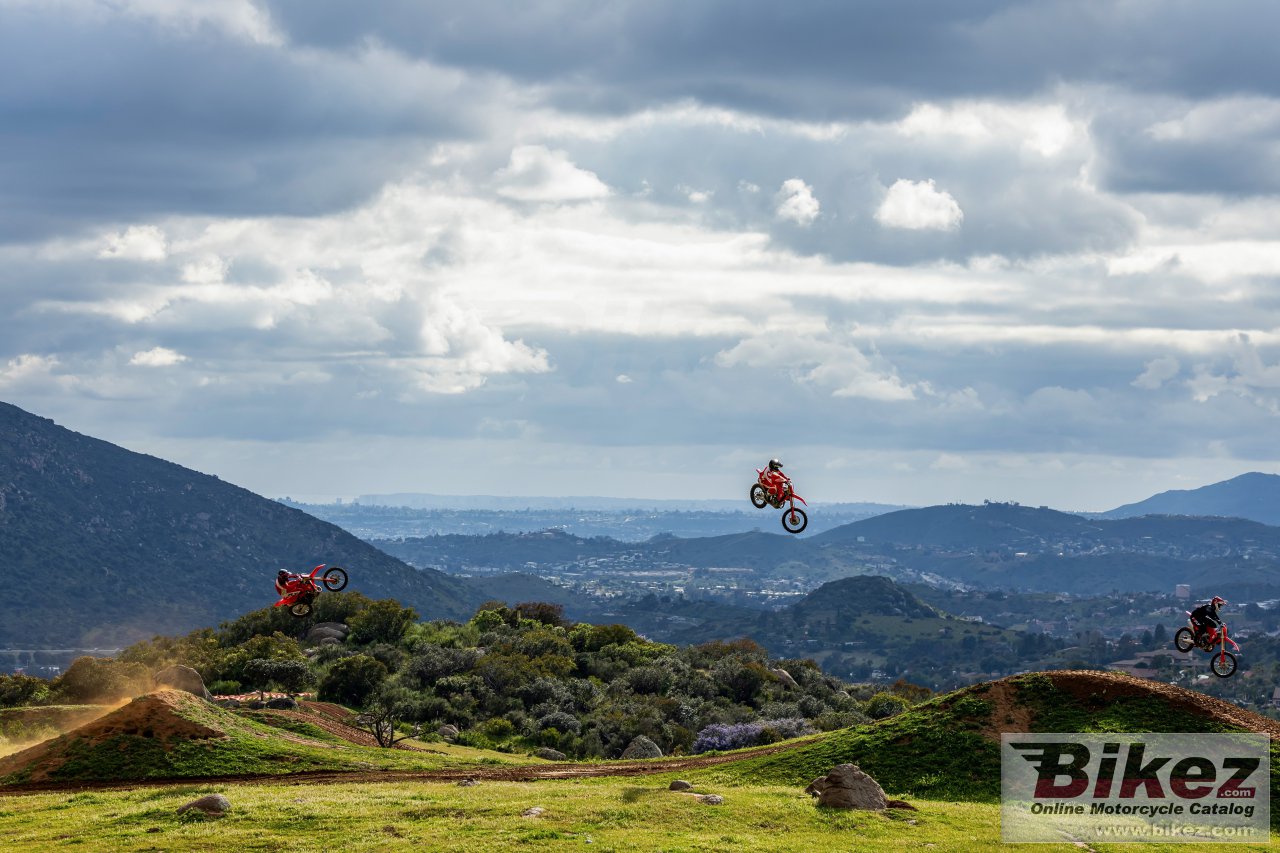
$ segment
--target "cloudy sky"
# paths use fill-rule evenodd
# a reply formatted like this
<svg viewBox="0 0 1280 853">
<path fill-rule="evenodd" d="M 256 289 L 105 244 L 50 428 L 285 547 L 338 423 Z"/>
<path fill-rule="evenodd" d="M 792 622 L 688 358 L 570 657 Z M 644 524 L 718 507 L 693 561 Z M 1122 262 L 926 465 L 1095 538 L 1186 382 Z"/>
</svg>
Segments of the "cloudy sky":
<svg viewBox="0 0 1280 853">
<path fill-rule="evenodd" d="M 271 496 L 347 496 L 371 492 L 727 498 L 745 492 L 754 466 L 777 454 L 810 499 L 925 503 L 1010 499 L 1071 509 L 1104 509 L 1166 489 L 1195 487 L 1251 470 L 1280 471 L 1280 50 L 1280 7 L 1271 2 L 1176 0 L 762 2 L 646 0 L 445 3 L 420 0 L 0 0 L 0 398 L 77 430 L 205 471 Z"/>
</svg>

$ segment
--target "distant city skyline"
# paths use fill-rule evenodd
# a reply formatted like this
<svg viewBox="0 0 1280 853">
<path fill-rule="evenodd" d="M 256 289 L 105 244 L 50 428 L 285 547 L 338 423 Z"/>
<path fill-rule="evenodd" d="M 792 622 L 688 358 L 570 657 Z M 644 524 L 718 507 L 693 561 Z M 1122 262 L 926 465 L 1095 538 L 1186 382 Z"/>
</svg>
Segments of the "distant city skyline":
<svg viewBox="0 0 1280 853">
<path fill-rule="evenodd" d="M 1270 3 L 913 0 L 894 4 L 707 2 L 364 4 L 278 0 L 0 0 L 0 398 L 73 429 L 222 477 L 266 496 L 344 497 L 383 492 L 744 499 L 754 467 L 780 455 L 811 499 L 917 505 L 990 499 L 1092 512 L 1254 471 L 1280 473 L 1280 173 L 1274 156 L 1280 141 L 1280 7 Z"/>
</svg>

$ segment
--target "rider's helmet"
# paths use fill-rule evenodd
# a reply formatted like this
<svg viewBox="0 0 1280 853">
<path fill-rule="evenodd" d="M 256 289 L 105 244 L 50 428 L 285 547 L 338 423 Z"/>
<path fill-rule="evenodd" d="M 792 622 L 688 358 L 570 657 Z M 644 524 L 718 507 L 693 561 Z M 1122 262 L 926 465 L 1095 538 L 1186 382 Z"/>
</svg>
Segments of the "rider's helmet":
<svg viewBox="0 0 1280 853">
<path fill-rule="evenodd" d="M 277 584 L 284 585 L 290 577 L 290 573 L 286 570 L 281 569 L 278 573 L 277 578 Z"/>
<path fill-rule="evenodd" d="M 1215 609 L 1227 603 L 1226 600 L 1219 596 L 1214 596 L 1210 603 Z"/>
<path fill-rule="evenodd" d="M 768 466 L 769 470 L 774 471 L 778 471 L 783 467 L 783 463 L 779 459 L 774 458 L 769 461 Z"/>
</svg>

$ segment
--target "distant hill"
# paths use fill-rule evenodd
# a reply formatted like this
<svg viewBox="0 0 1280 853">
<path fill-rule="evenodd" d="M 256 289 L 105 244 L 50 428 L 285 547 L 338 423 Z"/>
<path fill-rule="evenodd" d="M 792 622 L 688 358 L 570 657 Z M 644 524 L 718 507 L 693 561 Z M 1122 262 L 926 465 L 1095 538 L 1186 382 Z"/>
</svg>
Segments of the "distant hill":
<svg viewBox="0 0 1280 853">
<path fill-rule="evenodd" d="M 851 523 L 812 537 L 812 541 L 822 544 L 848 544 L 863 540 L 872 543 L 890 542 L 935 547 L 1013 547 L 1051 537 L 1080 536 L 1099 529 L 1097 523 L 1083 517 L 1045 508 L 1037 508 L 1005 503 L 988 503 L 983 505 L 950 504 L 898 511 Z"/>
<path fill-rule="evenodd" d="M 1254 593 L 1280 586 L 1280 527 L 1239 518 L 1158 515 L 1112 519 L 1078 516 L 1049 509 L 990 502 L 981 506 L 947 505 L 895 512 L 845 525 L 810 538 L 809 542 L 820 549 L 856 545 L 890 553 L 904 567 L 986 587 L 1095 594 L 1113 591 L 1169 590 L 1176 583 Z"/>
<path fill-rule="evenodd" d="M 1280 475 L 1250 472 L 1228 480 L 1189 490 L 1170 490 L 1136 503 L 1121 506 L 1101 514 L 1105 518 L 1122 518 L 1146 515 L 1219 516 L 1248 519 L 1270 525 L 1280 525 Z"/>
<path fill-rule="evenodd" d="M 1002 658 L 1001 662 L 1014 670 L 1015 659 L 1009 657 L 1023 638 L 1018 633 L 987 625 L 957 619 L 926 604 L 908 590 L 883 576 L 856 576 L 825 583 L 795 604 L 769 613 L 719 605 L 703 611 L 696 604 L 664 604 L 655 612 L 666 617 L 668 626 L 653 633 L 668 642 L 693 643 L 736 637 L 750 638 L 781 658 L 815 658 L 830 673 L 845 677 L 841 661 L 831 656 L 852 654 L 860 659 L 897 662 L 929 660 L 931 670 L 973 667 L 981 659 L 994 655 Z M 623 621 L 632 625 L 641 624 L 639 604 L 622 612 Z M 1026 659 L 1033 658 L 1038 649 L 1028 647 Z"/>
<path fill-rule="evenodd" d="M 0 403 L 0 565 L 3 569 L 0 645 L 24 647 L 77 643 L 116 644 L 164 633 L 176 633 L 233 617 L 274 600 L 273 580 L 277 569 L 306 570 L 319 563 L 342 565 L 351 573 L 350 589 L 374 597 L 396 597 L 428 618 L 465 617 L 483 595 L 460 580 L 431 570 L 416 570 L 336 527 L 214 477 L 73 432 L 9 404 Z"/>
</svg>

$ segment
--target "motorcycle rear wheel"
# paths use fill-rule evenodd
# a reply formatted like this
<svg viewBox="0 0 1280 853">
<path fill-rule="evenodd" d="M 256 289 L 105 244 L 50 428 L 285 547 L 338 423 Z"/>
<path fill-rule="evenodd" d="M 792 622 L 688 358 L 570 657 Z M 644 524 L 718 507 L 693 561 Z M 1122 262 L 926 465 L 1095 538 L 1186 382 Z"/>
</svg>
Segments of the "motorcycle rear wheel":
<svg viewBox="0 0 1280 853">
<path fill-rule="evenodd" d="M 761 509 L 765 507 L 768 503 L 766 492 L 763 486 L 758 483 L 753 485 L 750 490 L 750 498 L 751 502 L 756 508 Z"/>
<path fill-rule="evenodd" d="M 1222 651 L 1214 654 L 1211 660 L 1211 670 L 1214 675 L 1223 678 L 1229 677 L 1236 671 L 1237 665 L 1237 659 L 1233 654 Z"/>
<path fill-rule="evenodd" d="M 785 509 L 782 518 L 782 522 L 784 529 L 793 534 L 797 534 L 803 531 L 807 526 L 807 515 L 802 509 L 796 508 Z"/>
<path fill-rule="evenodd" d="M 311 614 L 312 608 L 310 602 L 300 601 L 290 606 L 289 610 L 292 615 L 299 618 L 303 618 Z"/>
<path fill-rule="evenodd" d="M 346 587 L 348 580 L 348 576 L 345 570 L 340 567 L 335 566 L 327 569 L 322 576 L 322 580 L 325 587 L 331 591 L 339 591 Z"/>
<path fill-rule="evenodd" d="M 1183 627 L 1176 632 L 1174 638 L 1174 642 L 1175 648 L 1181 652 L 1186 652 L 1193 648 L 1195 644 L 1192 632 L 1190 628 Z"/>
</svg>

